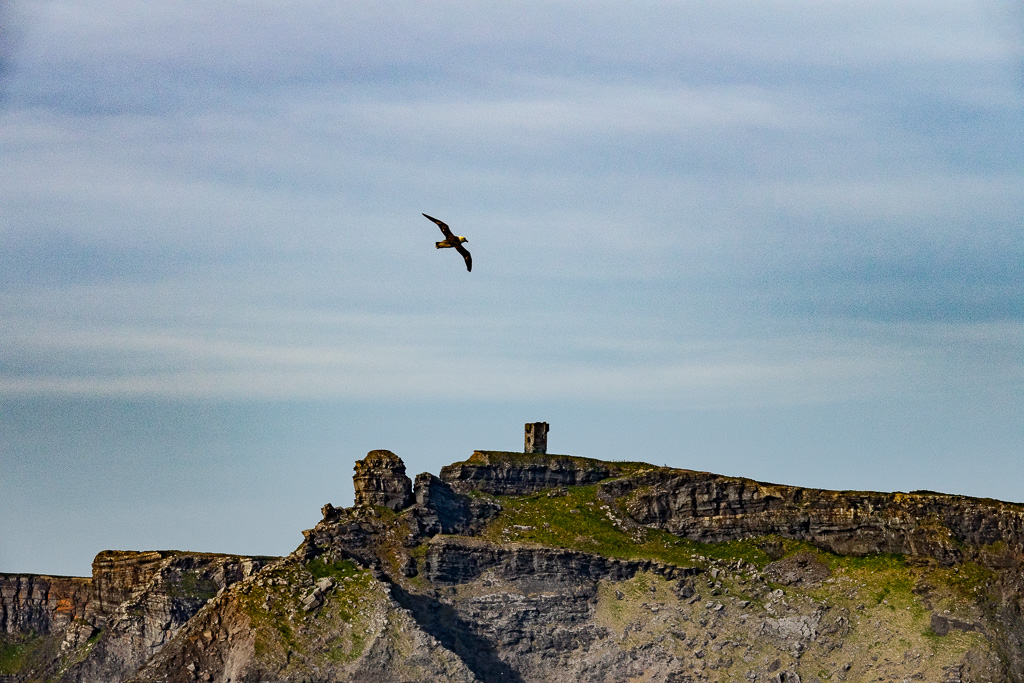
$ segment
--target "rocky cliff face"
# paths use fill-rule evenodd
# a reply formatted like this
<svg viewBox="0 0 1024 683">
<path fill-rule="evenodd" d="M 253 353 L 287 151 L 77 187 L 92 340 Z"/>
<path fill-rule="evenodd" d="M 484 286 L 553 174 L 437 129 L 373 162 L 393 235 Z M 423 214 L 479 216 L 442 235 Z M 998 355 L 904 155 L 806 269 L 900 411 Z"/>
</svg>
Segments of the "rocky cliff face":
<svg viewBox="0 0 1024 683">
<path fill-rule="evenodd" d="M 100 553 L 92 580 L 0 575 L 5 639 L 0 648 L 0 681 L 58 680 L 67 681 L 623 681 L 1024 681 L 1022 578 L 1024 506 L 927 492 L 905 494 L 811 490 L 634 463 L 556 456 L 478 451 L 468 460 L 409 480 L 400 459 L 388 451 L 374 451 L 356 465 L 356 505 L 350 508 L 323 507 L 323 518 L 291 556 L 278 560 L 172 553 Z"/>
<path fill-rule="evenodd" d="M 394 510 L 399 510 L 408 506 L 411 500 L 412 490 L 412 482 L 406 475 L 405 465 L 393 452 L 385 450 L 373 450 L 364 459 L 356 462 L 354 480 L 356 506 L 382 506 Z"/>
<path fill-rule="evenodd" d="M 549 488 L 563 486 L 574 486 L 592 484 L 624 471 L 626 467 L 587 458 L 538 454 L 525 454 L 491 451 L 475 451 L 467 461 L 452 464 L 441 468 L 440 478 L 455 491 L 462 493 L 477 491 L 494 495 L 525 495 Z"/>
<path fill-rule="evenodd" d="M 31 633 L 48 634 L 64 630 L 76 619 L 84 618 L 91 594 L 90 579 L 19 574 L 0 574 L 0 633 L 12 634 Z"/>
<path fill-rule="evenodd" d="M 103 551 L 94 560 L 92 578 L 71 578 L 0 574 L 0 593 L 3 597 L 3 620 L 6 636 L 0 643 L 0 681 L 58 680 L 96 683 L 125 680 L 177 633 L 208 601 L 228 586 L 251 575 L 276 558 L 259 558 L 166 551 L 136 552 Z"/>
<path fill-rule="evenodd" d="M 816 490 L 769 484 L 699 472 L 661 469 L 601 484 L 599 497 L 620 506 L 633 522 L 647 527 L 663 529 L 675 535 L 708 542 L 723 542 L 751 536 L 777 535 L 809 542 L 840 554 L 893 553 L 932 558 L 945 563 L 963 561 L 966 557 L 999 563 L 992 553 L 1005 555 L 1007 564 L 1024 551 L 1024 509 L 1021 505 L 932 493 L 876 493 Z"/>
</svg>

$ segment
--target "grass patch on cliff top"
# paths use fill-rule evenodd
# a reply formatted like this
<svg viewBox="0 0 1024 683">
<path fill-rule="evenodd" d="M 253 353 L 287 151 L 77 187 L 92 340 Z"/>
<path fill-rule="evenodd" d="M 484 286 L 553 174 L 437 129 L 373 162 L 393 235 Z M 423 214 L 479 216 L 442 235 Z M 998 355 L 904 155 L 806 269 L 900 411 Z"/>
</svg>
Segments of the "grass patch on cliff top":
<svg viewBox="0 0 1024 683">
<path fill-rule="evenodd" d="M 625 513 L 597 498 L 598 485 L 568 487 L 522 496 L 496 496 L 504 510 L 488 524 L 482 535 L 493 542 L 528 542 L 555 547 L 561 547 L 626 559 L 652 559 L 682 565 L 703 564 L 708 560 L 731 563 L 740 560 L 761 568 L 774 560 L 803 551 L 814 552 L 832 570 L 874 573 L 906 570 L 907 556 L 895 554 L 840 555 L 826 551 L 807 542 L 776 536 L 758 536 L 718 543 L 705 543 L 676 536 L 666 531 L 644 527 L 629 528 L 624 524 L 616 524 L 612 517 L 625 521 Z M 982 567 L 964 572 L 956 579 L 968 590 L 985 581 Z"/>
<path fill-rule="evenodd" d="M 488 524 L 482 535 L 493 542 L 530 542 L 548 546 L 568 548 L 623 559 L 650 559 L 685 566 L 705 564 L 708 559 L 728 561 L 743 560 L 763 567 L 770 559 L 762 547 L 763 539 L 745 539 L 726 543 L 706 544 L 678 537 L 662 530 L 639 527 L 627 530 L 612 519 L 623 519 L 624 514 L 597 498 L 597 485 L 575 486 L 523 496 L 498 497 L 503 507 L 502 512 Z M 781 540 L 794 550 L 807 544 Z"/>
</svg>

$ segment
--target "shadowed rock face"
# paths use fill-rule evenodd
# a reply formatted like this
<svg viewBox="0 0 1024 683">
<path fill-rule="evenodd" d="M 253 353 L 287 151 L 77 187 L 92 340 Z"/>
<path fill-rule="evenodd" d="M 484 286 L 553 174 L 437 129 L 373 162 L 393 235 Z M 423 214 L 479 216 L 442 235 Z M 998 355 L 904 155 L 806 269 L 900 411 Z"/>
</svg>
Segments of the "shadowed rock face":
<svg viewBox="0 0 1024 683">
<path fill-rule="evenodd" d="M 911 494 L 812 490 L 676 469 L 557 456 L 479 451 L 466 461 L 408 480 L 403 462 L 390 451 L 372 451 L 355 466 L 356 504 L 351 508 L 323 507 L 323 518 L 289 558 L 251 558 L 171 552 L 126 553 L 106 551 L 96 557 L 92 580 L 0 574 L 0 649 L 0 683 L 40 680 L 187 683 L 198 681 L 540 681 L 641 679 L 654 681 L 819 680 L 823 671 L 842 680 L 1024 681 L 1024 505 L 923 492 Z"/>
<path fill-rule="evenodd" d="M 365 458 L 356 462 L 354 480 L 355 506 L 382 506 L 396 511 L 408 507 L 412 501 L 412 482 L 406 474 L 405 465 L 398 456 L 388 450 L 373 450 Z"/>
<path fill-rule="evenodd" d="M 533 586 L 540 586 L 547 582 L 556 584 L 568 581 L 593 582 L 603 579 L 628 580 L 640 572 L 646 572 L 672 580 L 697 574 L 701 571 L 693 567 L 684 567 L 648 560 L 625 560 L 565 549 L 512 545 L 507 547 L 463 538 L 438 538 L 429 544 L 424 561 L 426 575 L 433 584 L 446 585 L 469 583 L 487 573 L 509 580 L 529 579 Z"/>
</svg>

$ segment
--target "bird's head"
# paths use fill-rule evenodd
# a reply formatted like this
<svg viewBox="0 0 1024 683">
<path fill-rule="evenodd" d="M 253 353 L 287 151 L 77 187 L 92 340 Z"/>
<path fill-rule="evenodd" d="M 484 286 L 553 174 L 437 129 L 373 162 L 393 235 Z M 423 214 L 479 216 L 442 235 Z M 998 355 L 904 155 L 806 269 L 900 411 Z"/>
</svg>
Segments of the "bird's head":
<svg viewBox="0 0 1024 683">
<path fill-rule="evenodd" d="M 461 244 L 462 243 L 468 242 L 468 239 L 466 237 L 462 236 L 457 236 L 457 238 Z"/>
</svg>

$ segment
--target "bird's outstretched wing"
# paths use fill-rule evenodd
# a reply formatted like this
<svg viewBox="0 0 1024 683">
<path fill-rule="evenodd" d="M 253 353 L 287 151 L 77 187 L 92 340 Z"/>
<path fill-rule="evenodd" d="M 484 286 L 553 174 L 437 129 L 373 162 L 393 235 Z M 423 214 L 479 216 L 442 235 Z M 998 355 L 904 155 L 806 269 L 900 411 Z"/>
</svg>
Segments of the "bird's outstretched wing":
<svg viewBox="0 0 1024 683">
<path fill-rule="evenodd" d="M 470 252 L 460 243 L 456 241 L 455 248 L 463 257 L 467 266 L 467 271 L 471 272 L 472 268 L 472 258 Z"/>
<path fill-rule="evenodd" d="M 424 216 L 436 224 L 437 224 L 441 231 L 448 240 L 452 240 L 454 244 L 458 245 L 458 241 L 453 234 L 447 224 L 424 213 Z"/>
</svg>

